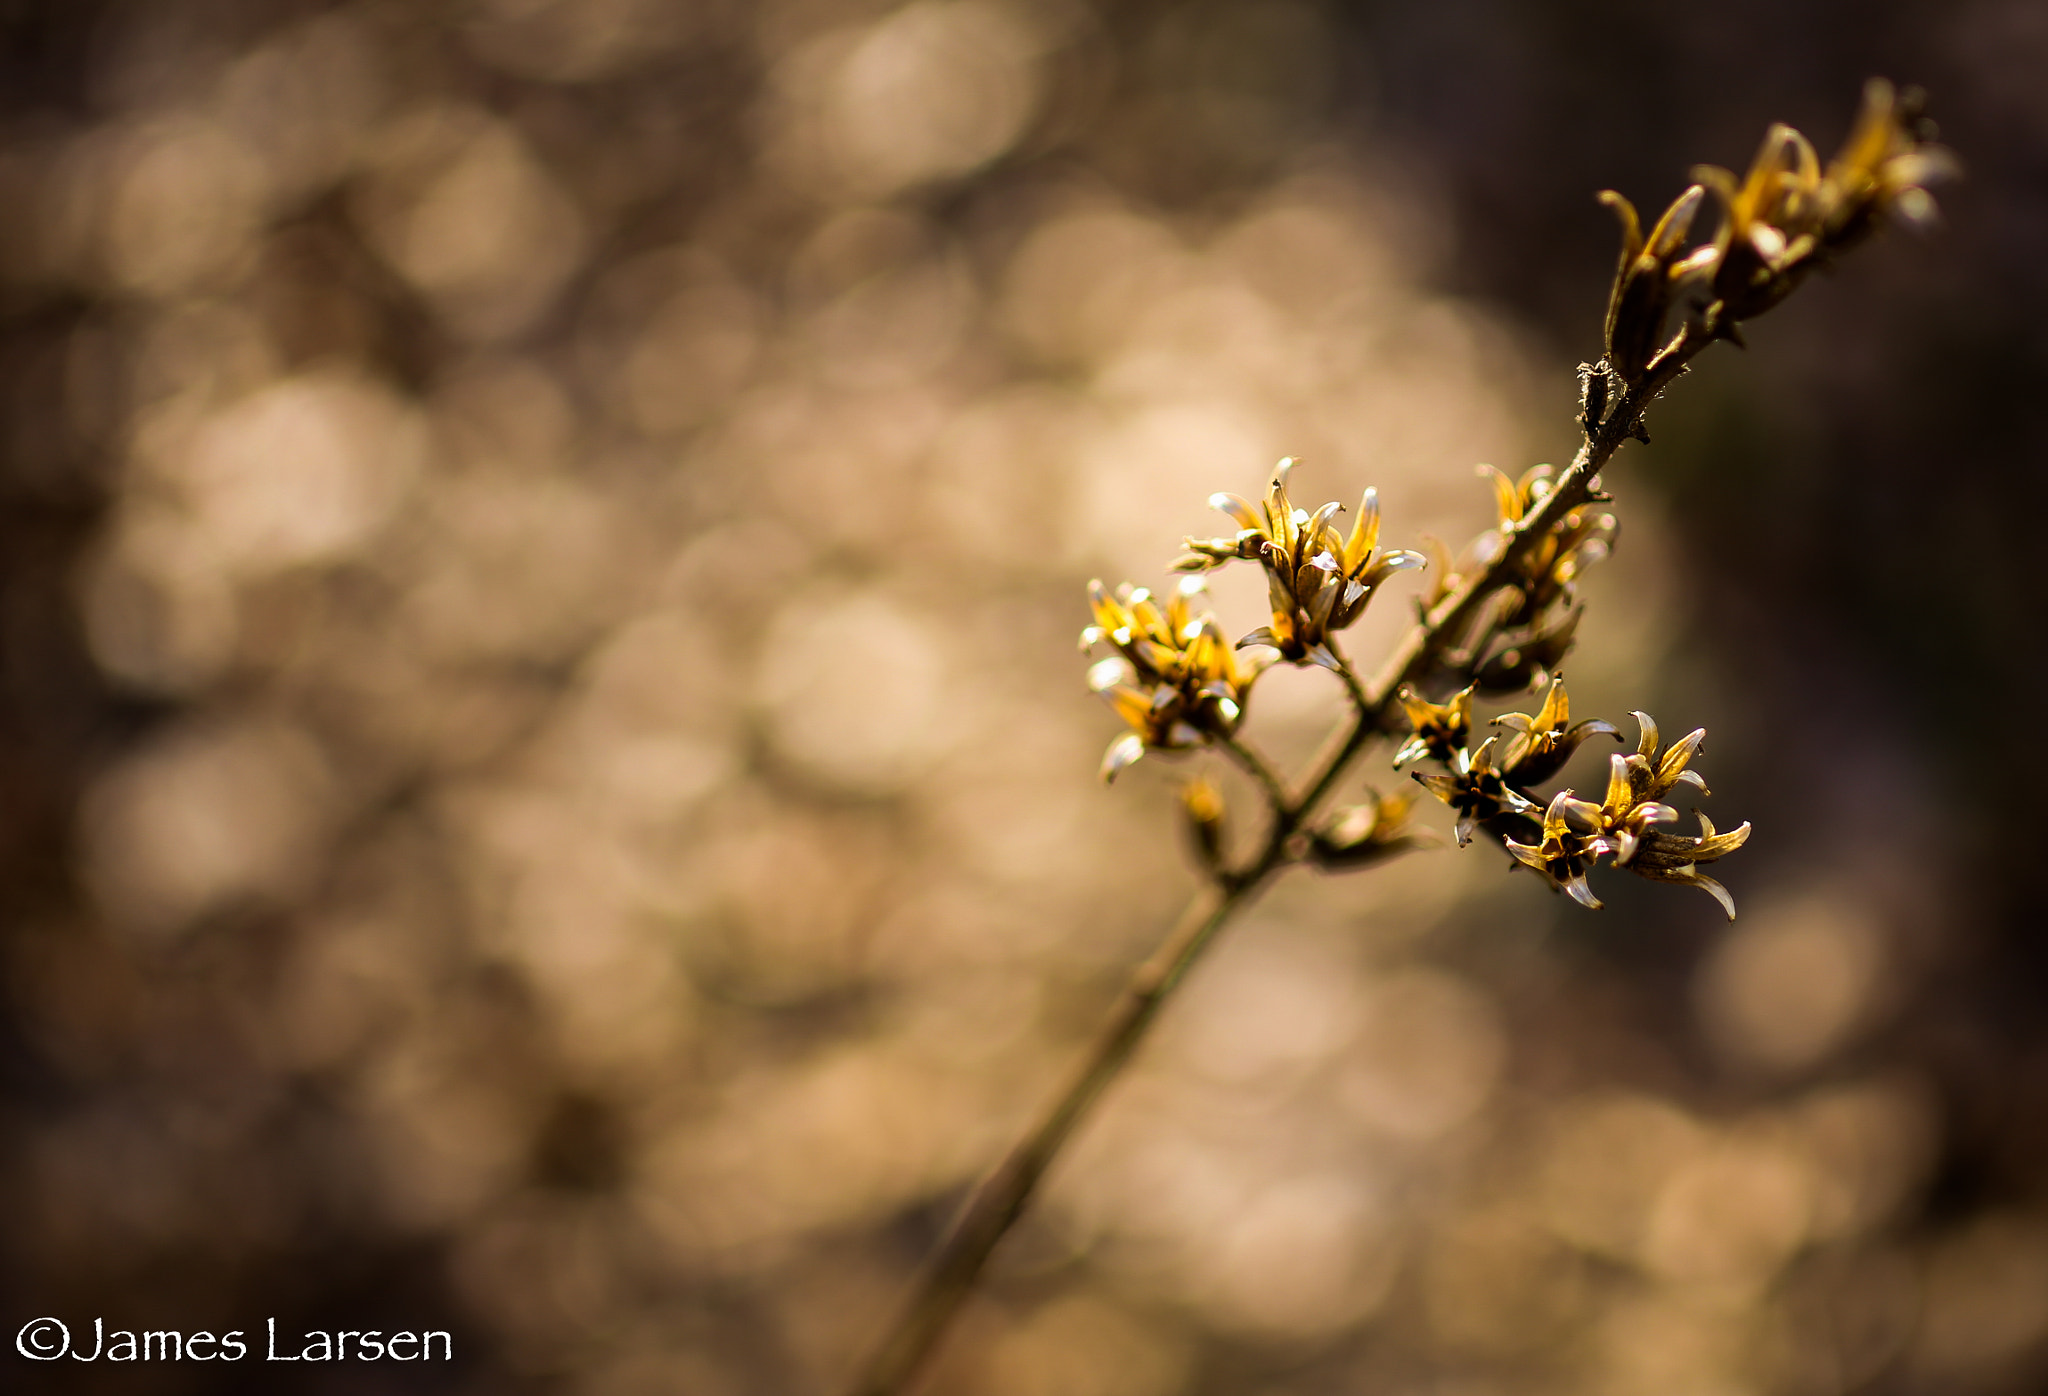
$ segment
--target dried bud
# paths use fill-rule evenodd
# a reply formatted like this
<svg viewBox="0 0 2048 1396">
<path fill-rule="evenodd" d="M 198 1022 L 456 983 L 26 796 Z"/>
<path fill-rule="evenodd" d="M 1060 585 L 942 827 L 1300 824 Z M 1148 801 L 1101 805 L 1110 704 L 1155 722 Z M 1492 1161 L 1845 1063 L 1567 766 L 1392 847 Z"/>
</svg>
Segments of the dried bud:
<svg viewBox="0 0 2048 1396">
<path fill-rule="evenodd" d="M 1208 779 L 1198 776 L 1181 787 L 1181 799 L 1187 827 L 1198 858 L 1205 869 L 1213 872 L 1222 869 L 1225 815 L 1225 803 L 1221 791 Z"/>
<path fill-rule="evenodd" d="M 1512 779 L 1524 787 L 1542 784 L 1559 772 L 1585 740 L 1599 734 L 1620 739 L 1620 732 L 1609 723 L 1593 718 L 1569 725 L 1569 699 L 1562 676 L 1554 678 L 1538 714 L 1508 713 L 1492 719 L 1492 725 L 1508 728 L 1516 733 L 1501 758 L 1502 769 Z"/>
<path fill-rule="evenodd" d="M 1375 864 L 1436 839 L 1410 827 L 1408 818 L 1416 795 L 1410 790 L 1383 797 L 1372 791 L 1367 803 L 1336 810 L 1327 828 L 1311 835 L 1309 857 L 1316 866 L 1331 871 L 1350 871 Z"/>
<path fill-rule="evenodd" d="M 1687 235 L 1706 193 L 1698 183 L 1685 190 L 1668 208 L 1645 239 L 1633 204 L 1614 190 L 1601 191 L 1600 201 L 1614 210 L 1622 225 L 1623 247 L 1609 301 L 1605 327 L 1606 362 L 1627 385 L 1639 381 L 1665 343 L 1664 326 L 1678 286 L 1703 274 L 1713 259 L 1712 249 L 1702 249 L 1706 256 L 1682 256 Z"/>
<path fill-rule="evenodd" d="M 1398 769 L 1409 762 L 1426 755 L 1447 764 L 1453 761 L 1455 753 L 1466 746 L 1470 733 L 1473 686 L 1469 685 L 1442 704 L 1431 703 L 1404 686 L 1397 695 L 1411 728 L 1411 735 L 1393 756 L 1393 766 Z"/>
</svg>

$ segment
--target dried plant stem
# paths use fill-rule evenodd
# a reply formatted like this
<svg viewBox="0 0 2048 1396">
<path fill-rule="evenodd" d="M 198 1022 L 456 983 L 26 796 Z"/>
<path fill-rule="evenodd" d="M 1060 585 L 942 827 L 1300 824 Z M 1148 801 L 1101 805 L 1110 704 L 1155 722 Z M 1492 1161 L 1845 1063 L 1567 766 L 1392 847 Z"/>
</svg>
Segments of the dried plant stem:
<svg viewBox="0 0 2048 1396">
<path fill-rule="evenodd" d="M 854 1396 L 899 1396 L 943 1337 L 974 1287 L 994 1248 L 1023 1212 L 1041 1179 L 1087 1111 L 1122 1070 L 1172 992 L 1232 917 L 1293 861 L 1294 839 L 1351 764 L 1377 736 L 1391 731 L 1402 685 L 1421 682 L 1542 538 L 1591 494 L 1594 478 L 1625 441 L 1640 433 L 1643 410 L 1714 336 L 1689 328 L 1587 434 L 1571 466 L 1557 477 L 1554 488 L 1509 536 L 1500 557 L 1437 604 L 1407 636 L 1370 684 L 1362 684 L 1347 663 L 1340 670 L 1357 712 L 1349 726 L 1335 730 L 1297 794 L 1290 797 L 1264 760 L 1237 742 L 1226 743 L 1227 752 L 1257 780 L 1273 805 L 1271 827 L 1258 853 L 1243 867 L 1219 871 L 1191 902 L 1171 934 L 1128 981 L 1115 1011 L 1074 1076 L 972 1198 L 858 1384 Z"/>
</svg>

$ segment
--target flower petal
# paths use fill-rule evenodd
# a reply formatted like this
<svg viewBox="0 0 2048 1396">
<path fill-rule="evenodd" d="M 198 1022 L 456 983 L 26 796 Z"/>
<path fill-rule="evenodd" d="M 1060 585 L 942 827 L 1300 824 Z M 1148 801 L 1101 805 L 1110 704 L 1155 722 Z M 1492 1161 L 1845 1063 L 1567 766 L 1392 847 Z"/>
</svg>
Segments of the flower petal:
<svg viewBox="0 0 2048 1396">
<path fill-rule="evenodd" d="M 1145 747 L 1142 739 L 1135 733 L 1125 733 L 1113 740 L 1106 751 L 1100 770 L 1101 778 L 1107 783 L 1112 782 L 1121 771 L 1144 756 Z"/>
</svg>

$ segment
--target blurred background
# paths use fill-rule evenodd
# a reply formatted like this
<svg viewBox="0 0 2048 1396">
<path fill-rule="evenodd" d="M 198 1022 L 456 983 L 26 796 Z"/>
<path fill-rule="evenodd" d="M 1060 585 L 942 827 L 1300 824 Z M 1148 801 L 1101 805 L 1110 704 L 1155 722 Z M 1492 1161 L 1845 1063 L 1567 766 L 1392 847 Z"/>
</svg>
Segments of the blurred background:
<svg viewBox="0 0 2048 1396">
<path fill-rule="evenodd" d="M 1661 207 L 1697 160 L 1741 167 L 1776 118 L 1835 146 L 1871 73 L 1920 84 L 1969 173 L 1931 239 L 1890 233 L 1699 366 L 1607 477 L 1624 525 L 1569 666 L 1575 713 L 1706 727 L 1712 817 L 1757 831 L 1724 873 L 1744 912 L 1730 928 L 1706 897 L 1599 875 L 1608 910 L 1587 915 L 1476 846 L 1341 880 L 1298 874 L 1232 931 L 1067 1158 L 929 1377 L 928 1390 L 1005 1396 L 2020 1393 L 2048 1381 L 2048 958 L 2035 868 L 2043 756 L 2010 724 L 2043 690 L 2036 491 L 2048 442 L 2048 11 L 2030 0 L 1665 7 L 1596 3 L 1079 0 L 351 0 L 0 3 L 0 983 L 0 1293 L 8 1326 L 48 1313 L 81 1328 L 452 1330 L 455 1363 L 294 1368 L 290 1390 L 806 1396 L 844 1383 L 970 1185 L 1052 1087 L 1194 884 L 1173 826 L 1176 767 L 1150 759 L 1108 792 L 1093 773 L 1117 721 L 1082 691 L 1086 579 L 1155 583 L 1215 489 L 1252 494 L 1284 453 L 1311 503 L 1380 487 L 1392 544 L 1465 539 L 1491 520 L 1480 460 L 1514 471 L 1575 448 L 1573 365 L 1595 353 L 1617 235 L 1595 189 Z M 41 1366 L 7 1355 L 12 1390 L 175 1392 L 280 1390 L 263 1365 Z M 1340 709 L 1333 683 L 1282 672 L 1262 682 L 1251 732 L 1296 761 Z M 1398 594 L 1369 614 L 1350 650 L 1373 657 L 1409 608 Z M 1258 587 L 1216 587 L 1231 633 L 1260 624 Z"/>
</svg>

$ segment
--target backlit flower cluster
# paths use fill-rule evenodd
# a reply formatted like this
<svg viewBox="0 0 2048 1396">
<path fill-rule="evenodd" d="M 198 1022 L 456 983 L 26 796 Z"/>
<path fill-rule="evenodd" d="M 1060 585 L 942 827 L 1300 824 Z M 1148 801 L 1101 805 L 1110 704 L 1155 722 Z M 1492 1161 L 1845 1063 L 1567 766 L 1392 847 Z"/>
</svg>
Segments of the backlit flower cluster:
<svg viewBox="0 0 2048 1396">
<path fill-rule="evenodd" d="M 1209 502 L 1242 526 L 1234 537 L 1187 541 L 1175 570 L 1198 574 L 1236 560 L 1257 560 L 1266 572 L 1271 602 L 1271 622 L 1230 643 L 1211 612 L 1195 613 L 1192 601 L 1204 591 L 1201 575 L 1185 576 L 1163 607 L 1147 589 L 1089 583 L 1094 622 L 1080 636 L 1084 650 L 1106 642 L 1118 652 L 1090 669 L 1090 687 L 1109 702 L 1131 727 L 1111 744 L 1101 770 L 1108 780 L 1150 750 L 1183 750 L 1231 737 L 1241 721 L 1249 691 L 1260 671 L 1277 660 L 1342 669 L 1330 637 L 1355 621 L 1387 576 L 1425 564 L 1419 552 L 1379 549 L 1380 522 L 1376 491 L 1366 490 L 1349 534 L 1340 533 L 1331 523 L 1343 507 L 1333 500 L 1311 513 L 1292 504 L 1286 481 L 1296 463 L 1291 457 L 1280 462 L 1258 507 L 1234 494 L 1216 494 Z"/>
<path fill-rule="evenodd" d="M 1411 550 L 1379 550 L 1380 517 L 1376 490 L 1366 489 L 1348 535 L 1341 535 L 1331 522 L 1342 506 L 1331 500 L 1312 514 L 1293 505 L 1287 490 L 1287 478 L 1297 462 L 1289 457 L 1276 467 L 1261 507 L 1228 492 L 1211 496 L 1210 504 L 1241 525 L 1235 537 L 1183 540 L 1188 552 L 1174 564 L 1177 570 L 1200 572 L 1240 559 L 1260 561 L 1266 573 L 1273 620 L 1242 638 L 1238 645 L 1267 645 L 1292 664 L 1314 663 L 1334 670 L 1342 667 L 1331 645 L 1331 636 L 1359 618 L 1378 586 L 1393 573 L 1424 566 L 1424 556 Z"/>
<path fill-rule="evenodd" d="M 1151 750 L 1183 750 L 1232 735 L 1241 723 L 1251 684 L 1269 660 L 1239 660 L 1211 612 L 1194 613 L 1191 602 L 1203 593 L 1200 578 L 1186 577 L 1163 606 L 1145 589 L 1122 585 L 1113 594 L 1099 580 L 1089 583 L 1094 622 L 1081 633 L 1083 650 L 1107 641 L 1118 653 L 1095 664 L 1089 671 L 1089 688 L 1105 698 L 1132 728 L 1110 743 L 1101 773 L 1106 781 Z"/>
<path fill-rule="evenodd" d="M 1570 510 L 1553 522 L 1508 572 L 1468 632 L 1446 652 L 1442 675 L 1472 682 L 1484 693 L 1511 694 L 1542 685 L 1571 649 L 1581 614 L 1576 585 L 1589 568 L 1607 557 L 1619 533 L 1614 515 L 1589 503 Z M 1473 539 L 1454 562 L 1442 543 L 1430 539 L 1435 582 L 1423 599 L 1426 613 L 1467 580 L 1491 567 L 1526 528 L 1552 490 L 1557 473 L 1551 465 L 1539 463 L 1514 480 L 1488 464 L 1477 468 L 1493 484 L 1497 523 Z"/>
<path fill-rule="evenodd" d="M 1403 695 L 1413 735 L 1396 756 L 1397 766 L 1425 756 L 1444 769 L 1414 777 L 1458 814 L 1457 841 L 1466 845 L 1480 829 L 1498 838 L 1512 857 L 1590 909 L 1602 906 L 1586 876 L 1601 860 L 1649 879 L 1697 887 L 1713 896 L 1733 919 L 1734 903 L 1726 888 L 1698 868 L 1739 848 L 1749 836 L 1750 824 L 1720 834 L 1702 813 L 1697 837 L 1668 832 L 1681 813 L 1667 800 L 1680 785 L 1707 795 L 1706 784 L 1690 766 L 1705 737 L 1703 728 L 1660 750 L 1658 725 L 1647 713 L 1634 713 L 1642 734 L 1635 753 L 1610 755 L 1606 791 L 1600 804 L 1578 799 L 1568 787 L 1543 800 L 1535 788 L 1555 778 L 1582 744 L 1594 736 L 1620 737 L 1614 726 L 1597 719 L 1571 723 L 1567 690 L 1562 679 L 1554 679 L 1538 713 L 1506 713 L 1491 722 L 1512 736 L 1491 735 L 1475 750 L 1469 748 L 1469 689 L 1442 705 Z"/>
<path fill-rule="evenodd" d="M 1839 154 L 1823 168 L 1809 140 L 1788 125 L 1773 125 L 1744 177 L 1713 165 L 1694 168 L 1694 183 L 1675 199 L 1646 235 L 1632 203 L 1612 190 L 1600 195 L 1621 221 L 1623 242 L 1606 318 L 1605 368 L 1624 385 L 1634 385 L 1689 332 L 1700 337 L 1739 339 L 1738 324 L 1775 306 L 1812 270 L 1862 239 L 1887 215 L 1918 226 L 1932 222 L 1938 212 L 1926 186 L 1953 176 L 1957 167 L 1948 150 L 1933 144 L 1917 92 L 1900 93 L 1880 78 L 1867 83 L 1861 115 Z M 1709 197 L 1719 207 L 1720 223 L 1712 241 L 1688 247 L 1692 224 Z M 1679 336 L 1667 336 L 1666 321 L 1677 308 L 1685 326 Z M 1594 404 L 1588 414 L 1596 426 L 1601 410 Z"/>
</svg>

